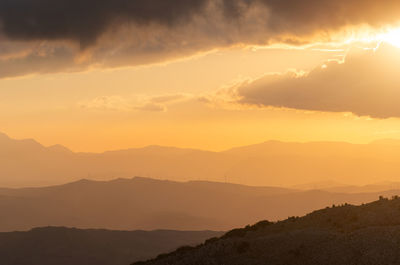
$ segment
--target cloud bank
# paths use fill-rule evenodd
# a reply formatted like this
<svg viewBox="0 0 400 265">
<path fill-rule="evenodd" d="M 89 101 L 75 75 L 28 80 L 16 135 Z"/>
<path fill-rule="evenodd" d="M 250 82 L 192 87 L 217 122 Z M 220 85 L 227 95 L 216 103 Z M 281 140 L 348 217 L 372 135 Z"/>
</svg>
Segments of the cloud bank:
<svg viewBox="0 0 400 265">
<path fill-rule="evenodd" d="M 113 26 L 129 23 L 134 23 L 138 25 L 144 25 L 152 23 L 172 26 L 178 23 L 182 23 L 204 7 L 207 1 L 201 0 L 170 0 L 166 1 L 158 0 L 80 0 L 2 0 L 0 3 L 0 17 L 2 24 L 2 30 L 5 35 L 11 39 L 26 40 L 78 40 L 83 47 L 93 44 L 98 37 Z"/>
<path fill-rule="evenodd" d="M 400 106 L 399 102 L 400 96 L 400 76 L 398 72 L 400 68 L 400 49 L 387 45 L 383 45 L 379 49 L 363 51 L 357 50 L 349 53 L 344 63 L 329 62 L 305 75 L 297 75 L 293 72 L 282 75 L 267 75 L 253 82 L 243 84 L 234 90 L 240 104 L 268 107 L 280 107 L 304 110 L 331 112 L 351 112 L 357 115 L 378 118 L 400 117 Z"/>
<path fill-rule="evenodd" d="M 110 67 L 151 63 L 186 56 L 216 48 L 227 47 L 237 44 L 268 44 L 276 42 L 284 42 L 295 44 L 311 41 L 316 38 L 324 38 L 331 33 L 344 27 L 361 25 L 380 26 L 397 21 L 400 16 L 400 2 L 396 0 L 230 0 L 52 0 L 0 0 L 0 77 L 23 75 L 32 72 L 79 71 L 90 66 Z M 22 46 L 17 49 L 25 50 L 24 57 L 9 48 L 10 43 Z M 61 62 L 55 66 L 52 60 L 61 57 Z M 46 48 L 44 53 L 37 52 L 44 47 Z"/>
</svg>

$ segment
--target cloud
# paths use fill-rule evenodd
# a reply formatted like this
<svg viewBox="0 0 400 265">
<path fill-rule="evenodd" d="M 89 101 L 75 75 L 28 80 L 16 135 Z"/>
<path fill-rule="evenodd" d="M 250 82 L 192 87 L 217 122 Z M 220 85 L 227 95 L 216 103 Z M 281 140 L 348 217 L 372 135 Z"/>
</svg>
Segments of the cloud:
<svg viewBox="0 0 400 265">
<path fill-rule="evenodd" d="M 159 112 L 163 112 L 167 111 L 167 107 L 172 104 L 186 100 L 192 97 L 190 95 L 182 94 L 169 94 L 171 95 L 147 96 L 130 96 L 126 97 L 114 95 L 115 96 L 106 96 L 98 97 L 88 101 L 78 103 L 78 105 L 81 109 L 103 111 L 142 111 Z"/>
<path fill-rule="evenodd" d="M 83 47 L 93 44 L 98 37 L 113 26 L 120 24 L 133 23 L 140 25 L 146 25 L 152 23 L 156 23 L 171 26 L 177 23 L 181 23 L 203 8 L 207 1 L 201 0 L 170 0 L 166 1 L 158 0 L 135 0 L 131 1 L 121 0 L 39 0 L 35 1 L 27 0 L 0 0 L 0 17 L 4 34 L 11 39 L 26 40 L 68 40 L 79 41 Z"/>
<path fill-rule="evenodd" d="M 10 48 L 5 45 L 0 43 L 0 78 L 11 77 L 15 77 L 32 74 L 40 74 L 62 72 L 75 72 L 85 70 L 88 66 L 88 64 L 76 64 L 76 53 L 65 45 L 55 45 L 39 44 L 32 47 L 25 45 L 16 46 L 10 45 L 14 48 Z M 7 52 L 1 53 L 1 48 L 4 47 L 4 52 L 7 48 Z"/>
<path fill-rule="evenodd" d="M 400 105 L 398 101 L 400 97 L 400 76 L 398 72 L 400 68 L 400 49 L 386 44 L 375 50 L 353 50 L 346 58 L 344 63 L 333 61 L 325 64 L 304 75 L 299 75 L 295 73 L 290 73 L 279 75 L 268 75 L 249 83 L 245 83 L 234 89 L 238 104 L 253 105 L 265 107 L 280 107 L 304 110 L 331 112 L 351 112 L 357 115 L 378 118 L 400 117 Z"/>
<path fill-rule="evenodd" d="M 400 9 L 400 4 L 394 0 L 383 0 L 378 3 L 374 0 L 350 0 L 344 1 L 322 0 L 193 0 L 127 0 L 39 0 L 35 1 L 27 0 L 0 0 L 0 19 L 3 33 L 11 39 L 26 40 L 68 40 L 79 41 L 82 46 L 91 45 L 105 32 L 122 25 L 133 24 L 138 27 L 154 24 L 167 27 L 167 30 L 188 23 L 194 22 L 198 17 L 213 18 L 218 13 L 223 14 L 222 23 L 234 23 L 238 26 L 242 19 L 250 12 L 260 17 L 254 17 L 252 21 L 265 20 L 266 30 L 273 33 L 298 33 L 311 32 L 317 29 L 325 30 L 350 24 L 366 23 L 371 24 L 378 24 L 397 19 Z M 263 12 L 254 13 L 256 8 Z"/>
<path fill-rule="evenodd" d="M 140 105 L 134 107 L 134 109 L 143 111 L 160 112 L 165 112 L 167 110 L 165 105 L 155 103 L 151 102 L 147 102 L 147 103 Z"/>
<path fill-rule="evenodd" d="M 30 52 L 25 49 L 25 58 L 13 51 L 0 57 L 0 71 L 7 65 L 16 66 L 23 64 L 30 65 L 19 71 L 17 66 L 12 71 L 0 72 L 0 77 L 24 75 L 28 73 L 42 73 L 58 71 L 79 71 L 94 65 L 101 67 L 112 67 L 153 63 L 238 44 L 265 45 L 278 42 L 293 44 L 303 43 L 326 37 L 330 33 L 348 26 L 367 25 L 377 27 L 397 21 L 400 16 L 400 2 L 395 0 L 277 0 L 114 0 L 0 0 L 0 41 L 4 39 L 12 43 L 24 43 L 30 48 Z M 45 45 L 59 51 L 44 57 L 35 57 L 37 45 Z M 54 68 L 51 62 L 46 68 L 45 60 L 52 61 L 59 52 L 63 63 Z M 18 60 L 11 57 L 18 56 Z"/>
<path fill-rule="evenodd" d="M 92 110 L 113 111 L 128 111 L 132 109 L 131 103 L 130 105 L 125 98 L 120 96 L 100 96 L 102 97 L 97 97 L 89 101 L 83 102 L 78 103 L 78 106 L 83 109 Z"/>
</svg>

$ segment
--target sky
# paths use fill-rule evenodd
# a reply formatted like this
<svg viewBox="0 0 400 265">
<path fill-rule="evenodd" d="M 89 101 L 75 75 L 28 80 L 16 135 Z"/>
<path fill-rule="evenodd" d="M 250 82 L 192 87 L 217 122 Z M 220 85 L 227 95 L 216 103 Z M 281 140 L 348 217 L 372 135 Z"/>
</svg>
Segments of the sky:
<svg viewBox="0 0 400 265">
<path fill-rule="evenodd" d="M 157 145 L 196 148 L 217 151 L 270 140 L 293 141 L 341 141 L 364 143 L 383 138 L 400 138 L 400 106 L 397 101 L 400 95 L 398 70 L 400 65 L 400 2 L 392 0 L 302 0 L 129 0 L 56 0 L 0 0 L 0 131 L 14 138 L 33 138 L 46 145 L 61 144 L 75 151 L 101 152 L 108 150 Z"/>
</svg>

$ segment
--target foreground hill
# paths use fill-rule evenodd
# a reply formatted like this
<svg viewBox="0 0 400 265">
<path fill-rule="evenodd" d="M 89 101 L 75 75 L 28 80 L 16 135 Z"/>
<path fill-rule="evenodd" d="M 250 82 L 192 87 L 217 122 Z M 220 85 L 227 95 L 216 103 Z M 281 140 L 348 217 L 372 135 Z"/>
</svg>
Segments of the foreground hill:
<svg viewBox="0 0 400 265">
<path fill-rule="evenodd" d="M 400 146 L 399 141 L 382 141 L 369 144 L 354 144 L 335 142 L 290 143 L 271 141 L 255 145 L 237 148 L 222 152 L 213 152 L 190 149 L 154 146 L 101 153 L 75 153 L 62 146 L 56 146 L 46 147 L 33 140 L 14 140 L 0 133 L 0 186 L 12 187 L 54 185 L 78 180 L 84 178 L 88 178 L 100 180 L 109 180 L 113 178 L 125 178 L 135 176 L 143 176 L 180 181 L 196 180 L 225 181 L 249 185 L 270 186 L 284 186 L 323 181 L 333 179 L 344 183 L 351 182 L 364 184 L 388 180 L 393 182 L 400 174 L 400 168 L 398 164 L 400 157 Z"/>
<path fill-rule="evenodd" d="M 28 230 L 35 227 L 52 226 L 62 226 L 82 228 L 103 228 L 121 230 L 134 230 L 139 229 L 148 230 L 161 229 L 184 230 L 209 230 L 224 231 L 252 223 L 262 219 L 279 220 L 295 215 L 302 215 L 313 210 L 332 205 L 346 202 L 356 204 L 373 201 L 380 195 L 390 196 L 400 194 L 398 190 L 375 193 L 335 193 L 323 191 L 301 191 L 271 187 L 255 187 L 232 184 L 195 181 L 191 182 L 178 182 L 139 178 L 119 179 L 107 182 L 83 180 L 64 185 L 41 188 L 9 189 L 0 189 L 0 231 Z"/>
<path fill-rule="evenodd" d="M 170 251 L 180 246 L 197 244 L 210 237 L 221 235 L 221 232 L 203 231 L 194 232 L 172 231 L 120 231 L 98 230 L 85 230 L 57 227 L 48 227 L 46 228 L 36 228 L 30 231 L 24 232 L 18 232 L 0 233 L 0 264 L 5 265 L 72 265 L 125 265 L 135 260 L 145 259 L 154 257 L 163 252 Z"/>
<path fill-rule="evenodd" d="M 137 265 L 219 265 L 223 264 L 236 265 L 259 265 L 263 264 L 276 265 L 344 265 L 363 265 L 368 264 L 375 265 L 400 264 L 400 199 L 396 198 L 392 200 L 383 199 L 363 206 L 356 206 L 346 205 L 317 211 L 300 218 L 293 217 L 281 222 L 273 223 L 266 221 L 241 229 L 232 230 L 220 238 L 209 239 L 203 244 L 196 247 L 183 247 L 172 253 L 161 255 L 156 259 L 145 262 L 133 263 Z"/>
</svg>

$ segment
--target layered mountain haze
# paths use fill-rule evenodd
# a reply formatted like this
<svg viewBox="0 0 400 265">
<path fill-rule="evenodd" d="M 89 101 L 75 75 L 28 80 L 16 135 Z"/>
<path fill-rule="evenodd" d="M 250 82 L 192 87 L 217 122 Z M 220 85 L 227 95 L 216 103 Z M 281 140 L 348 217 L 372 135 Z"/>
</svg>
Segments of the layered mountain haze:
<svg viewBox="0 0 400 265">
<path fill-rule="evenodd" d="M 138 264 L 153 265 L 400 265 L 400 88 L 400 0 L 37 0 L 0 0 L 0 265 L 120 265 L 155 258 Z M 157 255 L 178 248 L 174 253 Z M 211 237 L 197 247 L 191 246 Z M 220 231 L 232 230 L 221 237 Z"/>
<path fill-rule="evenodd" d="M 325 181 L 333 179 L 340 183 L 363 185 L 385 181 L 396 181 L 400 173 L 398 162 L 400 158 L 400 146 L 398 141 L 394 140 L 377 141 L 370 144 L 353 144 L 341 142 L 320 142 L 298 143 L 271 141 L 255 145 L 236 148 L 221 152 L 214 152 L 191 149 L 183 149 L 171 147 L 152 146 L 101 153 L 75 153 L 62 146 L 45 147 L 33 140 L 14 140 L 4 135 L 0 135 L 0 186 L 9 187 L 55 185 L 87 178 L 101 180 L 109 180 L 115 178 L 130 178 L 134 176 L 142 176 L 180 181 L 203 180 L 222 182 L 226 181 L 240 184 L 260 186 L 288 186 Z"/>
<path fill-rule="evenodd" d="M 145 148 L 106 152 L 101 154 L 89 153 L 74 153 L 61 146 L 45 147 L 33 140 L 14 140 L 3 134 L 0 137 L 0 186 L 39 186 L 64 183 L 84 178 L 105 179 L 110 179 L 118 177 L 131 177 L 137 175 L 145 175 L 158 176 L 164 178 L 182 178 L 195 179 L 205 175 L 207 171 L 202 163 L 207 162 L 211 166 L 225 161 L 218 159 L 218 154 L 188 149 L 183 149 L 168 147 L 150 146 Z M 215 170 L 212 175 L 216 177 Z M 223 175 L 222 171 L 217 174 Z M 184 164 L 182 159 L 186 160 Z"/>
<path fill-rule="evenodd" d="M 322 182 L 310 183 L 299 185 L 294 185 L 293 188 L 305 191 L 308 190 L 319 190 L 331 192 L 353 193 L 372 192 L 380 192 L 390 190 L 400 190 L 400 182 L 392 182 L 388 181 L 375 183 L 372 184 L 359 186 L 355 185 L 347 185 L 339 183 L 326 181 L 328 182 Z"/>
<path fill-rule="evenodd" d="M 184 230 L 206 230 L 223 231 L 253 223 L 263 219 L 276 220 L 281 220 L 289 216 L 302 215 L 310 211 L 335 204 L 349 203 L 358 204 L 373 201 L 382 195 L 389 196 L 400 194 L 400 190 L 390 190 L 379 192 L 347 193 L 336 193 L 316 190 L 304 191 L 274 187 L 255 187 L 233 184 L 198 181 L 186 182 L 178 182 L 149 179 L 136 177 L 132 179 L 118 179 L 107 182 L 84 180 L 64 185 L 41 188 L 7 189 L 0 189 L 0 211 L 2 215 L 0 222 L 0 231 L 28 230 L 35 227 L 52 226 L 62 226 L 82 228 L 102 228 L 122 230 L 132 230 L 141 229 L 148 230 L 161 229 Z"/>
</svg>

